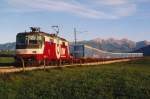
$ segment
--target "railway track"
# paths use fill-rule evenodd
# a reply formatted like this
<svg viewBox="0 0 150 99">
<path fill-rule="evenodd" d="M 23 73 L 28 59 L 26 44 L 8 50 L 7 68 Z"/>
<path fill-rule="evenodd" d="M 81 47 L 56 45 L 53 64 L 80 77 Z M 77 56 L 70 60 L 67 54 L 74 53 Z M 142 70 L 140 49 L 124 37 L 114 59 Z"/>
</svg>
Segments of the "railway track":
<svg viewBox="0 0 150 99">
<path fill-rule="evenodd" d="M 43 70 L 41 69 L 46 70 L 47 69 L 62 68 L 70 67 L 85 66 L 99 65 L 102 64 L 109 64 L 121 62 L 125 62 L 134 60 L 136 59 L 119 59 L 117 60 L 111 60 L 107 61 L 95 62 L 91 63 L 77 64 L 66 65 L 56 66 L 47 66 L 33 67 L 24 67 L 26 68 L 20 67 L 18 68 L 14 66 L 10 66 L 0 67 L 0 74 L 5 74 L 10 73 L 21 72 L 25 71 L 23 72 L 27 71 L 38 70 Z"/>
</svg>

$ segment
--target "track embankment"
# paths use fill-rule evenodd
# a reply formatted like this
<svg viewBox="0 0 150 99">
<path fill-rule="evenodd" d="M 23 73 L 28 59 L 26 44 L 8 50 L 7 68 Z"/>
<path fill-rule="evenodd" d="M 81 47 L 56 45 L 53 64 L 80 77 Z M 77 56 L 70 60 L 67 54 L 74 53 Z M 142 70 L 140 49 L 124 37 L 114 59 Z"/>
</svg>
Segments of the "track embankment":
<svg viewBox="0 0 150 99">
<path fill-rule="evenodd" d="M 114 63 L 123 62 L 131 61 L 134 59 L 121 59 L 117 60 L 105 61 L 90 63 L 78 64 L 65 65 L 57 66 L 47 66 L 33 67 L 24 67 L 26 68 L 21 67 L 17 68 L 14 66 L 4 67 L 0 67 L 0 74 L 11 73 L 19 72 L 28 71 L 36 70 L 40 70 L 45 69 L 43 70 L 47 69 L 62 68 L 69 67 L 84 66 L 101 65 L 99 64 L 110 64 Z"/>
</svg>

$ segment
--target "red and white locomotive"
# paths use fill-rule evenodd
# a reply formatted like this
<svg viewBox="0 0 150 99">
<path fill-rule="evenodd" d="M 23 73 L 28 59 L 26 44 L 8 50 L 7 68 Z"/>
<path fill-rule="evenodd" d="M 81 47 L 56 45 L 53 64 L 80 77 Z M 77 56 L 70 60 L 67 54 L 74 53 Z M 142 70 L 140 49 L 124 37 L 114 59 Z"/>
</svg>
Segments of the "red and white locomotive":
<svg viewBox="0 0 150 99">
<path fill-rule="evenodd" d="M 66 40 L 62 38 L 57 36 L 57 34 L 50 34 L 43 32 L 41 32 L 39 28 L 31 27 L 31 31 L 29 32 L 18 33 L 16 39 L 16 60 L 19 61 L 22 59 L 29 62 L 26 63 L 28 63 L 32 62 L 33 63 L 37 63 L 41 64 L 44 61 L 46 61 L 46 63 L 62 61 L 65 61 L 70 60 L 69 47 L 69 42 Z"/>
</svg>

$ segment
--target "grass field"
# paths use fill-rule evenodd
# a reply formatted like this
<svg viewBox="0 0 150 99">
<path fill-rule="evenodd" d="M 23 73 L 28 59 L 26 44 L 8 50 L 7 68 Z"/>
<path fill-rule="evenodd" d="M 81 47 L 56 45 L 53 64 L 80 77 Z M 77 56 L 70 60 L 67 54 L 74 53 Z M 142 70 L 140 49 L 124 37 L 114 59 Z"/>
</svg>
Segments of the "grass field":
<svg viewBox="0 0 150 99">
<path fill-rule="evenodd" d="M 137 61 L 121 63 L 116 63 L 108 65 L 103 65 L 86 67 L 66 68 L 55 69 L 44 71 L 41 70 L 37 71 L 27 72 L 23 73 L 3 74 L 0 75 L 0 99 L 150 99 L 150 58 L 147 57 L 147 58 Z"/>
<path fill-rule="evenodd" d="M 13 63 L 15 61 L 13 57 L 0 57 L 0 67 L 1 65 L 1 64 L 6 63 Z M 11 54 L 15 54 L 15 51 L 1 51 L 0 54 L 4 54 L 8 55 Z"/>
<path fill-rule="evenodd" d="M 12 63 L 16 60 L 14 58 L 10 57 L 0 57 L 0 63 Z"/>
<path fill-rule="evenodd" d="M 7 50 L 2 50 L 4 51 L 0 51 L 0 54 L 15 54 L 15 51 Z"/>
</svg>

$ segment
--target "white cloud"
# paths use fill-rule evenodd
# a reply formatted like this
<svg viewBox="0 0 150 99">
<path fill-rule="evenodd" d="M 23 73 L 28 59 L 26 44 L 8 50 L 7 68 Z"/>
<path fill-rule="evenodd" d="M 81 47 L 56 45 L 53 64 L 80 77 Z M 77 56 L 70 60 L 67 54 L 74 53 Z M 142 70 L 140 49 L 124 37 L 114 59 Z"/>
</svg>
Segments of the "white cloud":
<svg viewBox="0 0 150 99">
<path fill-rule="evenodd" d="M 137 8 L 136 3 L 130 2 L 136 0 L 83 0 L 83 2 L 82 3 L 78 1 L 74 0 L 6 0 L 11 7 L 21 10 L 19 11 L 54 11 L 72 13 L 72 14 L 80 16 L 85 17 L 96 19 L 117 19 L 122 17 L 129 16 L 135 13 Z M 106 9 L 108 10 L 105 10 Z"/>
<path fill-rule="evenodd" d="M 30 11 L 39 11 L 43 10 L 52 11 L 61 11 L 71 13 L 73 13 L 77 15 L 90 18 L 99 19 L 111 19 L 115 18 L 115 16 L 102 12 L 104 11 L 99 11 L 86 7 L 86 5 L 82 4 L 78 3 L 80 2 L 76 2 L 73 0 L 72 1 L 66 0 L 54 0 L 56 1 L 52 0 L 33 0 L 35 1 L 27 0 L 8 0 L 8 2 L 11 6 L 16 7 L 16 9 L 22 10 L 26 9 Z"/>
<path fill-rule="evenodd" d="M 101 4 L 108 5 L 120 5 L 125 4 L 129 1 L 127 0 L 94 0 L 97 2 Z"/>
<path fill-rule="evenodd" d="M 94 1 L 100 4 L 108 5 L 112 6 L 123 5 L 127 5 L 132 3 L 136 3 L 137 5 L 137 3 L 150 2 L 150 0 L 96 0 Z"/>
<path fill-rule="evenodd" d="M 136 13 L 137 8 L 135 4 L 128 4 L 130 5 L 126 5 L 119 7 L 115 8 L 115 9 L 114 13 L 119 16 L 121 17 L 130 16 L 134 14 L 135 13 Z"/>
</svg>

